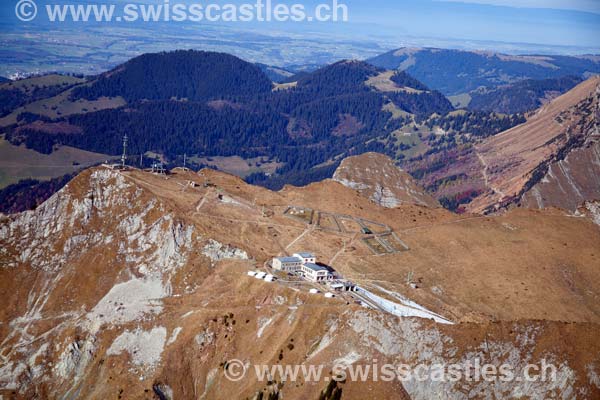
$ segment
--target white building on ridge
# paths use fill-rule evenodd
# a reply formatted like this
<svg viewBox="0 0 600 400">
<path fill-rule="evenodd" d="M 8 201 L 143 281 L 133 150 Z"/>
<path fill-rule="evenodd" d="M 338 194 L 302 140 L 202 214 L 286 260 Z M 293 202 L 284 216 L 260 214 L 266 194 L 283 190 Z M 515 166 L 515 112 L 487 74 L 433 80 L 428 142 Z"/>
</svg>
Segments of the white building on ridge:
<svg viewBox="0 0 600 400">
<path fill-rule="evenodd" d="M 320 266 L 316 264 L 316 257 L 313 253 L 301 252 L 300 253 L 296 253 L 291 257 L 277 257 L 273 259 L 272 265 L 273 269 L 285 272 L 297 274 L 312 282 L 321 282 L 333 280 L 333 275 L 328 268 Z"/>
<path fill-rule="evenodd" d="M 293 256 L 302 260 L 303 264 L 311 263 L 314 264 L 316 263 L 316 257 L 314 254 L 306 252 L 299 252 L 301 253 L 297 253 L 293 254 Z"/>
<path fill-rule="evenodd" d="M 302 265 L 302 276 L 306 279 L 312 282 L 323 282 L 334 278 L 327 268 L 310 263 L 307 263 Z"/>
<path fill-rule="evenodd" d="M 298 273 L 301 269 L 303 263 L 301 259 L 297 257 L 278 257 L 273 259 L 272 265 L 274 269 L 286 272 L 293 273 Z"/>
</svg>

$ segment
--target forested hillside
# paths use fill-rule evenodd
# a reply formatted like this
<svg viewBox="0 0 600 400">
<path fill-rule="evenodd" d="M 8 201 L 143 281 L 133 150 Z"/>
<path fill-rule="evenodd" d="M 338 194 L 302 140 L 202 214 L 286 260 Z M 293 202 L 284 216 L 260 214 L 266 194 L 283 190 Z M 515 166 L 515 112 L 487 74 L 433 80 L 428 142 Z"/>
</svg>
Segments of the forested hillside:
<svg viewBox="0 0 600 400">
<path fill-rule="evenodd" d="M 517 56 L 495 53 L 429 48 L 401 48 L 367 60 L 372 64 L 385 69 L 402 69 L 432 89 L 438 90 L 447 95 L 454 95 L 471 92 L 481 87 L 493 88 L 525 79 L 534 79 L 539 80 L 553 78 L 559 78 L 570 75 L 584 77 L 592 73 L 600 73 L 600 62 L 592 57 L 548 56 L 537 56 L 533 55 Z"/>
<path fill-rule="evenodd" d="M 384 71 L 363 62 L 343 61 L 302 76 L 294 87 L 283 90 L 272 91 L 270 81 L 258 67 L 231 56 L 216 53 L 177 52 L 141 56 L 103 75 L 90 85 L 77 87 L 72 92 L 72 96 L 91 100 L 104 96 L 124 96 L 129 103 L 124 107 L 72 115 L 54 120 L 29 114 L 20 118 L 20 123 L 8 130 L 6 137 L 14 144 L 22 144 L 43 153 L 51 153 L 56 145 L 68 145 L 96 152 L 120 154 L 123 135 L 129 135 L 129 152 L 136 154 L 152 151 L 173 160 L 184 153 L 202 156 L 238 156 L 247 157 L 267 156 L 283 164 L 275 177 L 267 177 L 260 174 L 250 178 L 257 182 L 268 181 L 285 184 L 287 177 L 295 182 L 304 182 L 310 175 L 321 176 L 332 168 L 307 171 L 320 164 L 328 162 L 341 155 L 359 154 L 365 151 L 394 151 L 395 147 L 375 138 L 386 138 L 403 120 L 392 122 L 392 113 L 383 109 L 391 102 L 401 109 L 424 118 L 435 113 L 443 115 L 452 110 L 450 102 L 437 92 L 408 93 L 400 92 L 381 93 L 365 85 L 365 81 Z M 402 85 L 424 88 L 421 83 L 407 76 L 402 76 Z"/>
<path fill-rule="evenodd" d="M 16 184 L 10 185 L 0 191 L 0 213 L 11 214 L 34 209 L 45 201 L 56 192 L 66 185 L 76 174 L 70 174 L 61 177 L 42 182 L 34 179 L 30 179 L 22 180 Z"/>
<path fill-rule="evenodd" d="M 439 92 L 435 91 L 426 94 L 422 93 L 396 92 L 389 93 L 388 95 L 392 102 L 402 110 L 415 115 L 421 119 L 430 115 L 433 113 L 441 115 L 445 115 L 446 114 L 454 109 L 452 105 L 446 97 Z"/>
<path fill-rule="evenodd" d="M 96 99 L 102 96 L 120 96 L 129 101 L 147 99 L 151 100 L 172 99 L 185 99 L 191 101 L 201 101 L 236 95 L 263 93 L 271 90 L 272 84 L 259 67 L 243 61 L 236 57 L 224 53 L 202 52 L 189 50 L 166 53 L 146 54 L 136 58 L 103 75 L 89 87 L 80 87 L 72 93 L 74 98 Z"/>
<path fill-rule="evenodd" d="M 16 89 L 4 89 L 0 88 L 0 117 L 4 116 L 11 112 L 14 109 L 24 104 L 26 97 L 22 92 Z"/>
<path fill-rule="evenodd" d="M 73 77 L 54 74 L 44 75 L 45 76 L 33 77 L 25 80 L 15 81 L 0 81 L 0 117 L 5 116 L 15 109 L 26 104 L 42 99 L 54 96 L 70 88 L 79 83 L 83 82 L 83 79 Z"/>
<path fill-rule="evenodd" d="M 499 116 L 493 113 L 455 111 L 446 97 L 404 72 L 391 72 L 361 61 L 342 61 L 312 72 L 295 76 L 295 83 L 276 87 L 258 66 L 226 54 L 190 51 L 143 55 L 70 90 L 70 101 L 76 103 L 119 96 L 128 102 L 123 106 L 82 112 L 53 118 L 29 112 L 18 114 L 16 123 L 5 128 L 5 138 L 15 145 L 23 145 L 42 153 L 52 153 L 58 146 L 67 145 L 104 154 L 120 155 L 123 135 L 129 137 L 129 155 L 160 154 L 168 165 L 173 165 L 187 153 L 190 165 L 203 166 L 202 158 L 239 156 L 247 160 L 260 157 L 277 164 L 275 172 L 253 171 L 247 181 L 278 189 L 287 183 L 304 184 L 330 176 L 342 158 L 370 151 L 385 153 L 412 166 L 414 157 L 429 157 L 471 143 L 479 137 L 489 136 L 522 122 L 522 116 Z"/>
<path fill-rule="evenodd" d="M 544 103 L 566 92 L 574 87 L 583 80 L 576 76 L 568 76 L 560 78 L 540 80 L 534 80 L 530 79 L 522 81 L 506 86 L 491 90 L 487 90 L 475 91 L 470 93 L 471 99 L 469 105 L 469 109 L 484 111 L 490 111 L 502 113 L 521 113 L 537 109 Z"/>
</svg>

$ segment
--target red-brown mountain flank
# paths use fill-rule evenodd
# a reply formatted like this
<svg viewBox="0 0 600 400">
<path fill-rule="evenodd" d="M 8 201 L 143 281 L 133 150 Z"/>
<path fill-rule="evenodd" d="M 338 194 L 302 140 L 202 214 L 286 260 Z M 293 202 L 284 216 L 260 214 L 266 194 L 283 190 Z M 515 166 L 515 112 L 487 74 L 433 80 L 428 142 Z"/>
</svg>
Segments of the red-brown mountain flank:
<svg viewBox="0 0 600 400">
<path fill-rule="evenodd" d="M 473 200 L 466 208 L 470 212 L 488 212 L 513 204 L 536 208 L 555 207 L 575 211 L 583 202 L 600 198 L 600 111 L 599 107 L 600 91 L 600 77 L 593 77 L 582 83 L 570 91 L 542 107 L 523 124 L 488 139 L 476 147 L 474 155 L 478 157 L 483 169 L 482 173 L 486 189 L 484 193 Z"/>
</svg>

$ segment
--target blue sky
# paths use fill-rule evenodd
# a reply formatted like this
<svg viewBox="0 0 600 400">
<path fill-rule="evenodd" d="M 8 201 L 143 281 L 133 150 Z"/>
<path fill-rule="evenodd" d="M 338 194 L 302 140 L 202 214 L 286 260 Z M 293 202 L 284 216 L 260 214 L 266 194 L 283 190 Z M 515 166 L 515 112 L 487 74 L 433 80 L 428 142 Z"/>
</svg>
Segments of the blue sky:
<svg viewBox="0 0 600 400">
<path fill-rule="evenodd" d="M 455 0 L 439 0 L 437 1 L 456 2 L 478 4 L 482 4 L 502 6 L 507 6 L 517 8 L 541 8 L 552 9 L 571 10 L 589 12 L 600 13 L 600 0 L 571 0 L 567 1 L 563 0 L 470 0 L 459 1 Z"/>
<path fill-rule="evenodd" d="M 507 0 L 475 0 L 467 2 L 420 0 L 371 0 L 367 2 L 347 0 L 351 8 L 353 22 L 371 24 L 380 27 L 381 31 L 400 36 L 403 34 L 417 36 L 445 37 L 469 40 L 480 40 L 533 43 L 566 46 L 598 46 L 600 42 L 600 1 L 592 0 L 561 1 L 555 0 L 546 1 L 532 0 L 515 1 Z"/>
<path fill-rule="evenodd" d="M 408 38 L 432 38 L 465 41 L 523 43 L 538 44 L 544 46 L 577 47 L 600 54 L 600 0 L 462 0 L 338 0 L 347 4 L 350 10 L 350 22 L 346 24 L 303 24 L 287 25 L 263 23 L 257 24 L 231 23 L 243 29 L 249 27 L 256 32 L 269 33 L 276 30 L 290 31 L 308 37 L 314 32 L 329 32 L 348 39 L 366 41 L 384 37 L 387 43 L 397 42 L 401 45 Z M 0 33 L 24 26 L 14 17 L 14 6 L 18 0 L 2 0 L 0 7 L 1 18 Z M 171 4 L 179 2 L 205 4 L 209 2 L 226 3 L 252 3 L 257 0 L 170 0 Z M 36 0 L 38 4 L 99 3 L 106 0 Z M 302 3 L 308 7 L 333 0 L 271 0 L 275 3 Z M 108 0 L 108 2 L 126 3 L 131 1 L 162 3 L 162 0 Z M 87 29 L 86 25 L 78 24 L 75 29 Z M 152 26 L 143 26 L 148 30 L 153 30 Z M 62 28 L 55 25 L 53 29 Z"/>
</svg>

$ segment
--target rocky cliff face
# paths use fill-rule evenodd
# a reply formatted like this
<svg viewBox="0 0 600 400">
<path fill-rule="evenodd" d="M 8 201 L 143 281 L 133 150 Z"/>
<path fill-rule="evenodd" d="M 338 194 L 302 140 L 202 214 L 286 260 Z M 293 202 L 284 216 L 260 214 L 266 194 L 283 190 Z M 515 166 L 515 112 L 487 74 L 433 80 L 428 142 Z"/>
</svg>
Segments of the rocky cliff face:
<svg viewBox="0 0 600 400">
<path fill-rule="evenodd" d="M 388 208 L 394 208 L 404 204 L 417 205 L 435 208 L 440 207 L 439 203 L 414 181 L 408 173 L 397 167 L 391 159 L 383 154 L 373 153 L 367 153 L 359 156 L 350 157 L 344 160 L 335 172 L 333 179 L 350 188 L 354 189 L 378 205 Z"/>
<path fill-rule="evenodd" d="M 569 92 L 539 109 L 526 123 L 488 139 L 476 147 L 476 154 L 482 165 L 486 191 L 475 199 L 467 206 L 467 210 L 473 212 L 490 212 L 516 204 L 534 208 L 556 207 L 574 211 L 586 200 L 594 200 L 600 197 L 600 77 L 594 77 L 579 85 Z"/>
<path fill-rule="evenodd" d="M 595 201 L 588 201 L 583 204 L 574 215 L 582 216 L 581 215 L 587 217 L 596 224 L 600 226 L 600 199 Z"/>
<path fill-rule="evenodd" d="M 52 197 L 35 211 L 25 212 L 3 223 L 0 232 L 3 248 L 3 293 L 11 299 L 10 306 L 2 309 L 2 320 L 11 323 L 2 325 L 3 341 L 1 351 L 4 362 L 0 376 L 0 385 L 7 390 L 20 389 L 22 395 L 30 388 L 28 382 L 45 385 L 51 393 L 75 394 L 107 331 L 118 329 L 161 313 L 163 309 L 163 299 L 172 296 L 171 280 L 180 268 L 190 261 L 193 242 L 199 239 L 192 226 L 179 220 L 158 201 L 114 171 L 100 169 L 88 172 Z M 14 288 L 15 282 L 28 282 Z"/>
<path fill-rule="evenodd" d="M 526 207 L 535 208 L 557 207 L 571 211 L 575 210 L 586 201 L 600 197 L 600 136 L 586 140 L 582 146 L 569 152 L 563 159 L 550 163 L 546 167 L 547 171 L 541 180 L 532 186 L 523 196 L 519 203 Z"/>
<path fill-rule="evenodd" d="M 437 209 L 410 206 L 387 210 L 332 181 L 275 193 L 247 185 L 234 177 L 207 170 L 198 174 L 180 171 L 168 178 L 134 170 L 121 172 L 98 168 L 83 173 L 37 209 L 0 219 L 0 294 L 4 305 L 0 310 L 0 395 L 4 398 L 129 398 L 207 399 L 256 398 L 258 393 L 279 393 L 279 398 L 317 398 L 328 382 L 260 380 L 252 374 L 236 383 L 226 378 L 230 360 L 237 359 L 249 367 L 254 364 L 322 364 L 327 378 L 335 364 L 369 365 L 373 362 L 433 366 L 479 359 L 486 363 L 508 363 L 521 375 L 526 365 L 548 359 L 557 366 L 557 380 L 544 382 L 424 381 L 417 379 L 339 383 L 344 398 L 432 399 L 441 395 L 454 399 L 523 396 L 533 398 L 587 399 L 599 397 L 598 285 L 597 254 L 600 231 L 587 219 L 524 212 L 493 218 L 466 220 Z M 456 323 L 448 325 L 421 318 L 402 318 L 335 298 L 311 295 L 306 286 L 264 282 L 247 276 L 246 271 L 260 268 L 270 257 L 302 250 L 316 251 L 318 257 L 387 300 L 418 308 L 422 304 Z M 283 215 L 289 204 L 384 222 L 411 245 L 409 252 L 375 257 L 357 236 L 323 230 Z M 408 271 L 413 271 L 421 289 L 412 289 L 405 283 Z M 524 246 L 541 267 L 529 262 L 518 246 Z"/>
</svg>

